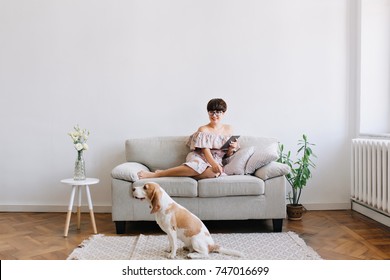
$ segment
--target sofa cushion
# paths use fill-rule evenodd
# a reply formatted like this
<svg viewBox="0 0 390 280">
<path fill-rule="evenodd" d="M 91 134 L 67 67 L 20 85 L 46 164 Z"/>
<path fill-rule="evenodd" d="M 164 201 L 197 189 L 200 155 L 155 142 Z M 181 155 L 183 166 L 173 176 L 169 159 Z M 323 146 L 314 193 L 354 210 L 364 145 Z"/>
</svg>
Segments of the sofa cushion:
<svg viewBox="0 0 390 280">
<path fill-rule="evenodd" d="M 157 137 L 134 139 L 128 139 L 125 144 L 126 152 L 126 160 L 129 162 L 138 162 L 148 167 L 152 171 L 159 169 L 165 169 L 180 165 L 184 163 L 187 155 L 190 151 L 188 146 L 185 145 L 189 137 L 177 136 L 170 136 L 168 137 Z"/>
<path fill-rule="evenodd" d="M 278 149 L 278 143 L 274 142 L 264 147 L 256 147 L 255 151 L 248 161 L 245 168 L 245 174 L 252 174 L 258 169 L 269 163 L 278 159 L 279 158 Z"/>
<path fill-rule="evenodd" d="M 138 180 L 138 172 L 142 170 L 145 171 L 149 171 L 149 169 L 145 166 L 139 163 L 133 162 L 127 162 L 117 166 L 112 170 L 111 174 L 112 178 L 117 179 L 133 182 Z"/>
<path fill-rule="evenodd" d="M 265 148 L 274 143 L 278 144 L 278 140 L 275 138 L 265 137 L 245 136 L 241 136 L 238 141 L 239 141 L 240 147 L 243 148 L 253 146 L 257 147 L 255 148 L 261 150 Z"/>
<path fill-rule="evenodd" d="M 187 177 L 163 177 L 161 178 L 145 179 L 141 179 L 133 183 L 133 187 L 137 187 L 145 185 L 148 182 L 152 181 L 159 184 L 170 196 L 175 197 L 197 197 L 198 195 L 197 181 L 191 178 Z"/>
<path fill-rule="evenodd" d="M 245 173 L 245 168 L 247 164 L 249 158 L 253 155 L 254 151 L 254 147 L 252 145 L 251 147 L 243 148 L 239 150 L 234 154 L 230 157 L 226 159 L 226 163 L 227 162 L 224 166 L 224 172 L 228 175 L 244 175 Z"/>
<path fill-rule="evenodd" d="M 286 175 L 291 171 L 290 167 L 286 164 L 281 163 L 277 162 L 274 161 L 262 167 L 256 171 L 254 175 L 260 178 L 265 181 L 269 179 L 271 179 L 275 177 Z"/>
<path fill-rule="evenodd" d="M 264 181 L 257 177 L 248 175 L 233 175 L 229 176 L 221 176 L 217 178 L 198 180 L 198 189 L 199 197 L 213 197 L 236 196 L 249 196 L 253 195 L 256 196 L 264 194 Z"/>
</svg>

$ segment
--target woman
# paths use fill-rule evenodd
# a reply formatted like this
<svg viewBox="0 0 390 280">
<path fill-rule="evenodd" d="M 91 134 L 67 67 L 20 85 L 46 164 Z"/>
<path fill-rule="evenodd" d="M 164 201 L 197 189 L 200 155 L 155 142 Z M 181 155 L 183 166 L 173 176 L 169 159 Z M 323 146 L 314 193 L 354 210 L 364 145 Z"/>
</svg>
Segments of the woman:
<svg viewBox="0 0 390 280">
<path fill-rule="evenodd" d="M 221 148 L 228 140 L 233 133 L 231 125 L 223 124 L 221 122 L 227 109 L 226 102 L 222 99 L 217 98 L 209 101 L 207 105 L 207 109 L 210 121 L 207 125 L 202 126 L 193 134 L 190 137 L 187 144 L 192 151 L 187 155 L 186 162 L 182 165 L 164 170 L 156 170 L 156 172 L 142 171 L 138 173 L 140 179 L 148 178 L 167 177 L 182 177 L 180 176 L 192 177 L 196 179 L 214 178 L 224 174 L 222 161 L 225 157 L 229 157 L 235 153 L 238 147 L 237 141 L 230 143 L 228 150 L 222 150 Z"/>
</svg>

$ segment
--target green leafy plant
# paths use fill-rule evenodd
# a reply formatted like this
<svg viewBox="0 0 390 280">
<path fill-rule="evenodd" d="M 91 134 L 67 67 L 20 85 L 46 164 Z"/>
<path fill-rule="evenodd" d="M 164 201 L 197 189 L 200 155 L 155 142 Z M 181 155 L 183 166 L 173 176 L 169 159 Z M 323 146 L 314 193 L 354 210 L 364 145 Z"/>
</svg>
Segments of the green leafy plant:
<svg viewBox="0 0 390 280">
<path fill-rule="evenodd" d="M 302 138 L 298 142 L 297 160 L 293 161 L 291 158 L 291 151 L 284 152 L 284 145 L 279 143 L 279 150 L 280 156 L 278 162 L 286 164 L 290 167 L 291 171 L 285 176 L 292 188 L 292 195 L 289 191 L 288 198 L 291 204 L 298 205 L 303 187 L 306 187 L 308 180 L 312 177 L 311 169 L 316 167 L 311 158 L 316 156 L 310 148 L 316 144 L 309 143 L 305 134 L 303 134 Z"/>
</svg>

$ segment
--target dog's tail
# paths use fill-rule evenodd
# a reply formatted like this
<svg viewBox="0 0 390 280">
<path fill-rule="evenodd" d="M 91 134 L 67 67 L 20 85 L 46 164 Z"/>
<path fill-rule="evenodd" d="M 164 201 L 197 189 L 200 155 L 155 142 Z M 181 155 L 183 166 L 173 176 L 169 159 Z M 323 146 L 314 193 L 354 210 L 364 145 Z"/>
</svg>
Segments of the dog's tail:
<svg viewBox="0 0 390 280">
<path fill-rule="evenodd" d="M 222 247 L 219 245 L 218 245 L 211 246 L 210 251 L 211 252 L 215 252 L 227 255 L 239 257 L 243 257 L 243 254 L 240 252 L 235 250 L 229 249 Z"/>
</svg>

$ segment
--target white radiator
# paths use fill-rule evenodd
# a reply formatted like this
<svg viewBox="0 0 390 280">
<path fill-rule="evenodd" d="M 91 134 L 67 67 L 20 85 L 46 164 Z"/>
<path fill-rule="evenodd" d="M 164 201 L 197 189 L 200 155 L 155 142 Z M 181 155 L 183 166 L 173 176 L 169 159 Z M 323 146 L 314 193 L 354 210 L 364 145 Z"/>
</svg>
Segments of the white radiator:
<svg viewBox="0 0 390 280">
<path fill-rule="evenodd" d="M 354 209 L 359 211 L 359 207 L 363 206 L 372 210 L 378 213 L 390 216 L 390 140 L 358 139 L 352 139 L 352 177 L 351 196 L 353 204 L 356 203 L 360 205 Z"/>
</svg>

